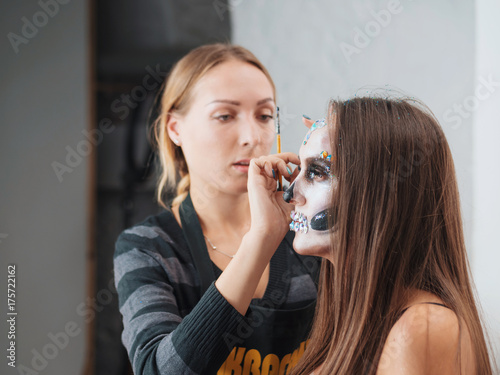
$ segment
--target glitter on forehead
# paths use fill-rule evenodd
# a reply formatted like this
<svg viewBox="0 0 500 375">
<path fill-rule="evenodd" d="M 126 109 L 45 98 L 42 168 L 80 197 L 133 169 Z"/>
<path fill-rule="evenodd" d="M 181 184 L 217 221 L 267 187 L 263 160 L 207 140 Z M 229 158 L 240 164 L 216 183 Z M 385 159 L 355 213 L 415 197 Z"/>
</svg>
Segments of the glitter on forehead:
<svg viewBox="0 0 500 375">
<path fill-rule="evenodd" d="M 309 130 L 306 135 L 305 140 L 304 138 L 303 144 L 305 145 L 309 139 L 313 131 L 324 127 L 325 125 L 326 127 L 326 122 L 324 118 L 317 120 L 311 125 L 311 126 Z"/>
</svg>

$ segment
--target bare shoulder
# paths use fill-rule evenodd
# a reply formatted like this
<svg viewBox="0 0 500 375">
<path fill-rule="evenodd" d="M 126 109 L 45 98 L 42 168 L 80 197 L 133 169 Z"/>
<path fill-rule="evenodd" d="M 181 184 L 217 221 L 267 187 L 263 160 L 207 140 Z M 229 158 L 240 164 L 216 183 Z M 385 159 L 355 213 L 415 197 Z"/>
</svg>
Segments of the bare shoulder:
<svg viewBox="0 0 500 375">
<path fill-rule="evenodd" d="M 452 310 L 443 306 L 421 303 L 412 306 L 404 313 L 391 330 L 384 346 L 377 373 L 379 375 L 399 373 L 411 375 L 424 374 L 448 375 L 459 373 L 460 366 L 458 359 L 460 340 L 460 329 L 458 317 Z"/>
</svg>

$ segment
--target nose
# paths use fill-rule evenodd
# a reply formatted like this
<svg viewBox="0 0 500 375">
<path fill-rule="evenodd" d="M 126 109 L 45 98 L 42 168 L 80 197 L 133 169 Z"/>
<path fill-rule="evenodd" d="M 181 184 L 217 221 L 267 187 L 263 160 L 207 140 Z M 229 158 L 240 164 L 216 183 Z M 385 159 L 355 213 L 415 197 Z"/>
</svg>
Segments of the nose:
<svg viewBox="0 0 500 375">
<path fill-rule="evenodd" d="M 241 124 L 240 129 L 240 137 L 239 141 L 241 146 L 253 148 L 262 141 L 263 131 L 262 125 L 258 124 L 255 120 L 251 119 Z"/>
<path fill-rule="evenodd" d="M 302 195 L 300 191 L 300 187 L 301 186 L 297 187 L 298 180 L 296 179 L 289 187 L 285 192 L 283 195 L 283 200 L 284 198 L 285 202 L 294 204 L 296 206 L 300 206 L 304 204 L 305 204 L 305 199 L 303 195 Z"/>
</svg>

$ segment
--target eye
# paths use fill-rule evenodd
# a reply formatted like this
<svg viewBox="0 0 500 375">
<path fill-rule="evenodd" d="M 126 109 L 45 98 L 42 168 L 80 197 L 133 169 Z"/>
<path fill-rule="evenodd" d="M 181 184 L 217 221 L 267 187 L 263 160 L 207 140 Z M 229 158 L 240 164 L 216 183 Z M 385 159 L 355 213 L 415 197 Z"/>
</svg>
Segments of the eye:
<svg viewBox="0 0 500 375">
<path fill-rule="evenodd" d="M 258 119 L 263 122 L 267 122 L 274 119 L 275 118 L 271 115 L 265 114 L 261 114 L 257 116 Z"/>
<path fill-rule="evenodd" d="M 217 114 L 212 117 L 213 118 L 221 122 L 227 122 L 233 118 L 234 117 L 230 114 Z"/>
<path fill-rule="evenodd" d="M 327 166 L 315 164 L 309 164 L 307 167 L 305 175 L 306 179 L 311 182 L 316 181 L 322 181 L 326 180 L 330 178 L 330 168 Z"/>
</svg>

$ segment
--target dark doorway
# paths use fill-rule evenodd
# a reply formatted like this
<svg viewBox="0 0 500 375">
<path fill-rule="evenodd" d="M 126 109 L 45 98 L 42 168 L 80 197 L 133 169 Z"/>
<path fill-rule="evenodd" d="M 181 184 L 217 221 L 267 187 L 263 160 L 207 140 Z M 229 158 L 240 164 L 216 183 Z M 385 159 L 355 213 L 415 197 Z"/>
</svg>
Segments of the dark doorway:
<svg viewBox="0 0 500 375">
<path fill-rule="evenodd" d="M 105 123 L 107 131 L 100 132 L 101 138 L 97 147 L 95 186 L 96 192 L 95 250 L 90 262 L 95 274 L 88 276 L 94 279 L 93 286 L 95 318 L 90 334 L 92 365 L 87 366 L 99 375 L 122 375 L 131 373 L 127 354 L 121 342 L 122 323 L 113 281 L 113 257 L 115 240 L 121 231 L 160 210 L 154 197 L 157 168 L 154 155 L 148 139 L 148 130 L 155 117 L 155 102 L 167 73 L 175 62 L 190 50 L 202 44 L 230 41 L 230 17 L 228 1 L 184 0 L 171 1 L 159 0 L 138 1 L 130 0 L 101 0 L 93 2 L 93 37 L 94 71 L 93 94 L 96 130 Z"/>
</svg>

